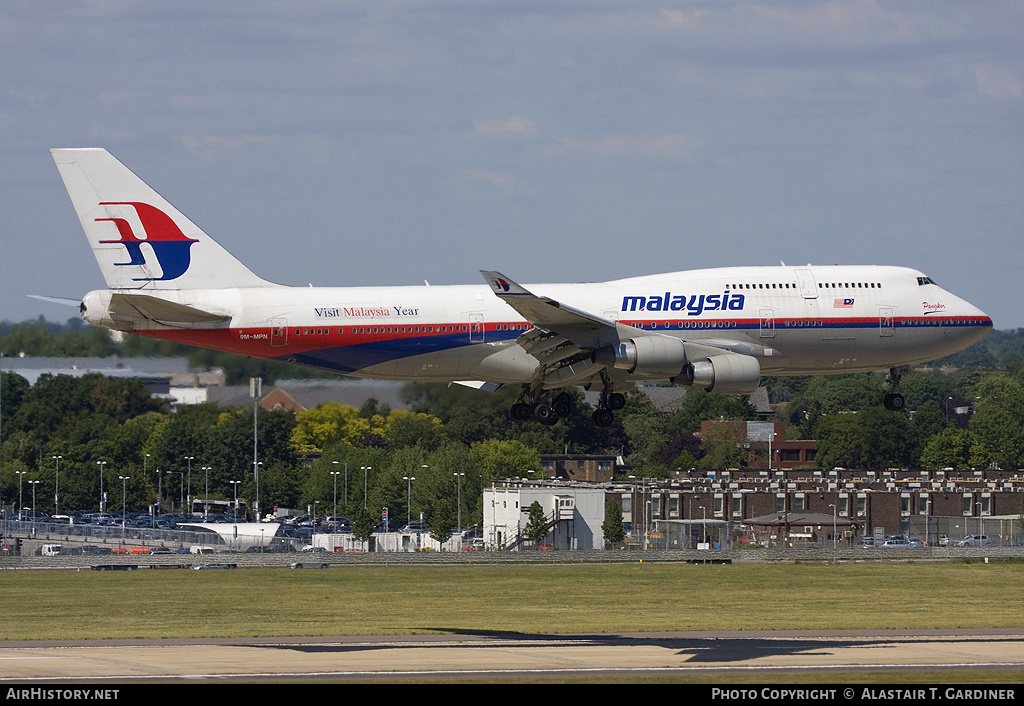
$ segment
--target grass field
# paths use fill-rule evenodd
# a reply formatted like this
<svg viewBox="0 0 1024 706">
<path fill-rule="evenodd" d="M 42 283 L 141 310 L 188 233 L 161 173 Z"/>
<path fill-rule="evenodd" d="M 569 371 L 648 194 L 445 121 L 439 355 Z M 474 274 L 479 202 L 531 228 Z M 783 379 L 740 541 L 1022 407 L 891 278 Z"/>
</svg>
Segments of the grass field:
<svg viewBox="0 0 1024 706">
<path fill-rule="evenodd" d="M 348 567 L 319 570 L 251 569 L 198 571 L 168 570 L 121 572 L 67 571 L 11 571 L 0 573 L 6 619 L 0 623 L 0 640 L 355 635 L 493 633 L 594 633 L 639 631 L 1024 627 L 1024 604 L 1018 597 L 1024 563 L 931 563 L 927 564 L 748 564 L 722 565 L 652 564 L 370 568 Z"/>
</svg>

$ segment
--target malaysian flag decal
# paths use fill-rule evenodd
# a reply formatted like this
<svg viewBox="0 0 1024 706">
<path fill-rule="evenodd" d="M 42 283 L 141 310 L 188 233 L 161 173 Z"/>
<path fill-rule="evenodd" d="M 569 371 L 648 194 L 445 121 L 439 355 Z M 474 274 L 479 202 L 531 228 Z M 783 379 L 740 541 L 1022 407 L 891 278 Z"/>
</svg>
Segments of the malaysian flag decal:
<svg viewBox="0 0 1024 706">
<path fill-rule="evenodd" d="M 854 304 L 854 298 L 838 298 L 833 301 L 833 308 L 852 308 Z"/>
</svg>

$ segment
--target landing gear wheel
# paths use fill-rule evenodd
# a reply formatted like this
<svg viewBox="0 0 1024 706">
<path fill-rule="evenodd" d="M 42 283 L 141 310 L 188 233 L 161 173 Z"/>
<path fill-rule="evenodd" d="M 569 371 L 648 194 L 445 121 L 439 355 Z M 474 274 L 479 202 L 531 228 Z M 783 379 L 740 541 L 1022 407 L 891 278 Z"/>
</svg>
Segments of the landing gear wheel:
<svg viewBox="0 0 1024 706">
<path fill-rule="evenodd" d="M 514 420 L 522 422 L 530 419 L 532 413 L 530 405 L 523 403 L 516 403 L 511 409 L 511 415 Z"/>
<path fill-rule="evenodd" d="M 552 404 L 553 412 L 560 418 L 567 418 L 572 413 L 572 402 L 570 397 L 567 393 L 562 393 L 556 397 Z"/>
<path fill-rule="evenodd" d="M 606 427 L 611 425 L 614 420 L 614 416 L 610 410 L 602 408 L 595 411 L 592 416 L 592 422 L 599 427 Z"/>
<path fill-rule="evenodd" d="M 613 411 L 621 410 L 625 407 L 626 399 L 624 395 L 620 393 L 613 393 L 608 396 L 608 408 Z"/>
<path fill-rule="evenodd" d="M 543 403 L 538 403 L 533 407 L 532 416 L 534 420 L 544 424 L 552 424 L 558 421 L 554 411 L 550 405 Z"/>
<path fill-rule="evenodd" d="M 887 410 L 894 411 L 898 411 L 903 409 L 905 405 L 905 400 L 904 395 L 897 393 L 886 394 L 884 401 L 884 405 Z"/>
</svg>

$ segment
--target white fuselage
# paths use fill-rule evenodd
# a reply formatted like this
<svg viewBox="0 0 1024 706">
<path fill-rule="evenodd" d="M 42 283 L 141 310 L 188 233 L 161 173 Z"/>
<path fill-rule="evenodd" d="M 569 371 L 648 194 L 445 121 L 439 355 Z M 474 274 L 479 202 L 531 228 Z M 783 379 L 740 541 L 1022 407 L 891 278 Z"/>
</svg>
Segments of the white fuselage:
<svg viewBox="0 0 1024 706">
<path fill-rule="evenodd" d="M 757 351 L 763 373 L 789 375 L 877 370 L 926 362 L 963 349 L 990 333 L 993 321 L 980 310 L 931 282 L 921 273 L 908 268 L 880 266 L 722 267 L 632 278 L 601 283 L 530 285 L 531 291 L 604 319 L 626 324 L 639 330 L 699 342 L 740 342 Z M 532 325 L 484 286 L 361 287 L 311 288 L 272 286 L 231 289 L 160 291 L 160 298 L 231 316 L 229 322 L 182 330 L 142 324 L 137 333 L 265 358 L 275 358 L 363 377 L 428 381 L 483 380 L 506 383 L 529 382 L 538 362 L 515 343 Z"/>
</svg>

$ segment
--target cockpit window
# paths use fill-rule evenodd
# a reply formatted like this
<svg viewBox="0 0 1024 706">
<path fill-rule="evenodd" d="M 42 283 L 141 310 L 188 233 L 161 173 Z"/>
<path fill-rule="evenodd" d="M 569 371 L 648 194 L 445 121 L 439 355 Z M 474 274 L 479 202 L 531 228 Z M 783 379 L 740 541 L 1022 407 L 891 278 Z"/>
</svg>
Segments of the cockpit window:
<svg viewBox="0 0 1024 706">
<path fill-rule="evenodd" d="M 929 277 L 926 276 L 922 277 L 918 277 L 917 279 L 919 286 L 922 286 L 930 284 L 937 284 Z"/>
</svg>

